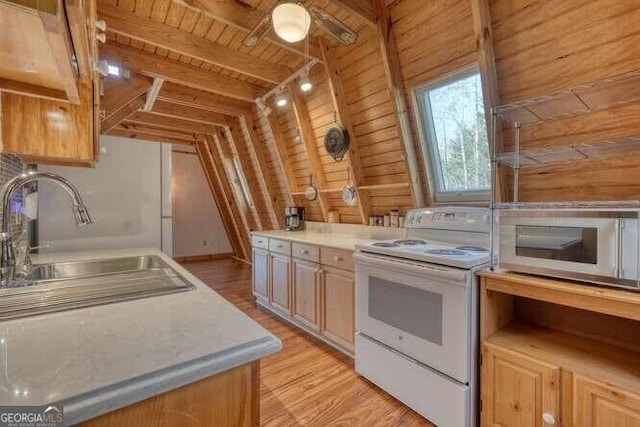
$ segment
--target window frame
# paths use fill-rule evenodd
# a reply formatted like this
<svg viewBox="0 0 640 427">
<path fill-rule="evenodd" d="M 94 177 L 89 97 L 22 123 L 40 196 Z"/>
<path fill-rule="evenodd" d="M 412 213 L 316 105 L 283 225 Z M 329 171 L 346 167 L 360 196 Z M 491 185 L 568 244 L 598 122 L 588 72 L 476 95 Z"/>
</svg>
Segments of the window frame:
<svg viewBox="0 0 640 427">
<path fill-rule="evenodd" d="M 490 203 L 492 181 L 488 189 L 480 190 L 445 191 L 439 190 L 444 186 L 441 181 L 442 173 L 442 166 L 437 149 L 437 142 L 430 103 L 425 103 L 423 93 L 446 86 L 456 81 L 478 74 L 484 88 L 484 80 L 478 63 L 469 67 L 457 70 L 444 76 L 413 88 L 412 93 L 414 108 L 414 117 L 416 121 L 421 150 L 423 167 L 425 171 L 431 203 L 435 205 L 456 203 L 461 204 L 480 204 L 484 205 Z M 486 117 L 487 104 L 483 94 L 483 103 Z M 488 139 L 490 138 L 488 122 L 486 123 Z M 490 149 L 490 141 L 487 141 Z"/>
</svg>

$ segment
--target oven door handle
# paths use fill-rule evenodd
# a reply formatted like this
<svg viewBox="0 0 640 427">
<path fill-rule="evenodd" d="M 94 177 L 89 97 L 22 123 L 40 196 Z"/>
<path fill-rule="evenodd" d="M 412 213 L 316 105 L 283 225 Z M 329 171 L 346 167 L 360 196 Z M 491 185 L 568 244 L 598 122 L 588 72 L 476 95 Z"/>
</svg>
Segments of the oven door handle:
<svg viewBox="0 0 640 427">
<path fill-rule="evenodd" d="M 402 273 L 407 273 L 423 277 L 427 274 L 431 277 L 435 277 L 463 286 L 467 286 L 467 279 L 469 272 L 452 268 L 440 267 L 397 259 L 392 261 L 384 257 L 356 252 L 353 257 L 356 262 L 356 266 L 360 265 L 385 269 L 392 270 Z"/>
</svg>

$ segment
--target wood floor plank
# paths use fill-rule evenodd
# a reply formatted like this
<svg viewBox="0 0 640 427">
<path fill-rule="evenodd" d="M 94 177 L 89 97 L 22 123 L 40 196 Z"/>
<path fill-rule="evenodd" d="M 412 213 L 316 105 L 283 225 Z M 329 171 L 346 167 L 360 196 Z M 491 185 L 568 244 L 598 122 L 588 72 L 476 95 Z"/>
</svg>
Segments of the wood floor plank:
<svg viewBox="0 0 640 427">
<path fill-rule="evenodd" d="M 261 401 L 260 422 L 261 426 L 320 426 L 434 426 L 403 404 L 355 373 L 352 360 L 340 352 L 280 319 L 276 316 L 257 307 L 251 291 L 251 266 L 233 259 L 226 259 L 182 265 L 188 270 L 283 341 L 283 351 L 261 360 Z"/>
</svg>

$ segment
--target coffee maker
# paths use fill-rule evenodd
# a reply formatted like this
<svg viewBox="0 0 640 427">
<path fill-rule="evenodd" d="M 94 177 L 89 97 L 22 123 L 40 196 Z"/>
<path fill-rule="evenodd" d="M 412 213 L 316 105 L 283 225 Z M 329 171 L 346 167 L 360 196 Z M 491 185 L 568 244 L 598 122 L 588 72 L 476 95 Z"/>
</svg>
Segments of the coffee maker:
<svg viewBox="0 0 640 427">
<path fill-rule="evenodd" d="M 295 206 L 286 206 L 285 209 L 285 227 L 287 231 L 294 231 L 303 229 L 304 223 L 304 208 Z"/>
</svg>

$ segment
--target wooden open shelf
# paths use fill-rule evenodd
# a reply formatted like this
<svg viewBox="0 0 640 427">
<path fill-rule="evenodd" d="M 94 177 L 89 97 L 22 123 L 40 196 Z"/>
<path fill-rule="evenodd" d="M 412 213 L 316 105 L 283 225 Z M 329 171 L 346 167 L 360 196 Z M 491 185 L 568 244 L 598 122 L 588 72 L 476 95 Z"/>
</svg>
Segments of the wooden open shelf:
<svg viewBox="0 0 640 427">
<path fill-rule="evenodd" d="M 632 103 L 640 101 L 640 71 L 635 71 L 579 85 L 565 90 L 555 92 L 551 94 L 503 105 L 496 108 L 496 113 L 505 121 L 514 123 L 518 122 L 524 126 L 579 115 Z"/>
<path fill-rule="evenodd" d="M 541 165 L 574 161 L 594 159 L 602 159 L 620 157 L 640 156 L 640 136 L 632 136 L 613 139 L 560 146 L 520 151 L 519 162 L 521 167 Z M 509 152 L 496 155 L 497 162 L 508 166 L 515 167 L 519 155 L 515 152 Z"/>
<path fill-rule="evenodd" d="M 481 276 L 492 279 L 486 281 L 486 289 L 488 290 L 556 304 L 620 317 L 640 321 L 640 293 L 611 288 L 588 285 L 580 283 L 521 274 L 486 270 L 479 273 Z"/>
</svg>

